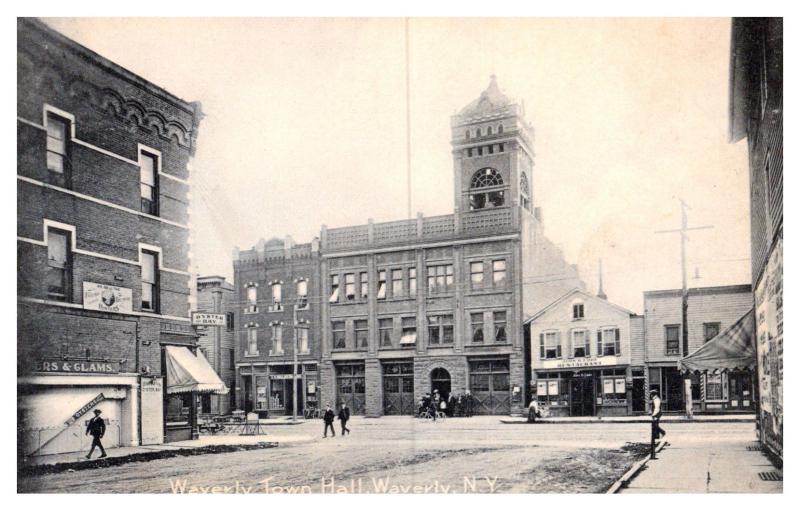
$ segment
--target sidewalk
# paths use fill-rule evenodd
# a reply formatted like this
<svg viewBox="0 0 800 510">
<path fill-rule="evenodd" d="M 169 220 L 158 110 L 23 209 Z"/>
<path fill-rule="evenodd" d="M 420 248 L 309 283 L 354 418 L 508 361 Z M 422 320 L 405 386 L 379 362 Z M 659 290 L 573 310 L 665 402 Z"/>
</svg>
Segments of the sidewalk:
<svg viewBox="0 0 800 510">
<path fill-rule="evenodd" d="M 766 456 L 759 450 L 752 451 L 747 448 L 757 446 L 757 442 L 750 440 L 722 440 L 716 441 L 706 438 L 689 441 L 679 439 L 670 445 L 668 434 L 666 446 L 657 455 L 656 460 L 649 460 L 620 493 L 783 493 L 783 481 L 767 481 L 760 478 L 759 473 L 769 473 L 778 474 L 782 479 L 782 471 L 774 467 Z"/>
<path fill-rule="evenodd" d="M 540 418 L 536 419 L 536 424 L 591 423 L 651 423 L 651 418 L 645 414 L 640 416 L 598 417 L 554 417 Z M 661 423 L 690 423 L 694 422 L 705 423 L 710 423 L 755 422 L 755 414 L 739 414 L 727 415 L 721 414 L 719 415 L 696 415 L 691 419 L 687 419 L 685 415 L 664 415 L 661 419 Z M 520 417 L 518 418 L 501 418 L 500 421 L 505 424 L 512 424 L 527 423 L 527 417 Z"/>
</svg>

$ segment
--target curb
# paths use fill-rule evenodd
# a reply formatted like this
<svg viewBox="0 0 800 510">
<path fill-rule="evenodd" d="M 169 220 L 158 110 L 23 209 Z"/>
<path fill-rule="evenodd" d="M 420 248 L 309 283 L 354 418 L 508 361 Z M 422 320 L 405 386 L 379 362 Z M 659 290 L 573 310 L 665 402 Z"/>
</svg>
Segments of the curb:
<svg viewBox="0 0 800 510">
<path fill-rule="evenodd" d="M 623 488 L 627 486 L 631 479 L 635 477 L 642 468 L 646 465 L 649 460 L 652 460 L 648 454 L 645 458 L 638 461 L 609 488 L 606 492 L 606 494 L 614 494 L 619 492 Z M 663 449 L 666 444 L 666 439 L 662 439 L 656 447 L 654 452 L 658 453 Z"/>
</svg>

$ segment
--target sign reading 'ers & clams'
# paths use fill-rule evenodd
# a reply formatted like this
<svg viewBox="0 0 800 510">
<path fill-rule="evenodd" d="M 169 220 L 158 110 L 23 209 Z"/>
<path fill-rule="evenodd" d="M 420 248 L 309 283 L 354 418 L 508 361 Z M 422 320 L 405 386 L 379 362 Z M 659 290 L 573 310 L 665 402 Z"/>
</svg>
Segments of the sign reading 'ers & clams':
<svg viewBox="0 0 800 510">
<path fill-rule="evenodd" d="M 131 289 L 89 282 L 83 282 L 83 305 L 84 309 L 97 310 L 106 312 L 123 313 L 128 313 L 132 312 L 132 293 Z"/>
<path fill-rule="evenodd" d="M 89 361 L 42 360 L 35 363 L 34 371 L 39 372 L 56 372 L 79 373 L 98 373 L 102 374 L 119 373 L 119 362 Z"/>
</svg>

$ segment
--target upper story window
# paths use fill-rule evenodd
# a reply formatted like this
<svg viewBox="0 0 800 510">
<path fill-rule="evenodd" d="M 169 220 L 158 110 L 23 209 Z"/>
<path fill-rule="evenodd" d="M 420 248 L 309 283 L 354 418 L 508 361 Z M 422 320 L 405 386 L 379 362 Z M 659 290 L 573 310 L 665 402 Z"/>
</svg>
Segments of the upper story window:
<svg viewBox="0 0 800 510">
<path fill-rule="evenodd" d="M 492 280 L 494 286 L 501 286 L 505 284 L 506 280 L 506 262 L 503 258 L 499 260 L 494 260 L 492 263 Z"/>
<path fill-rule="evenodd" d="M 235 327 L 235 316 L 234 312 L 227 312 L 226 315 L 226 330 L 229 331 L 234 331 Z"/>
<path fill-rule="evenodd" d="M 302 323 L 302 327 L 298 327 L 297 331 L 298 339 L 298 353 L 303 354 L 309 354 L 309 326 L 307 321 Z"/>
<path fill-rule="evenodd" d="M 476 130 L 476 136 L 478 137 L 482 136 L 482 132 L 480 127 L 479 126 Z"/>
<path fill-rule="evenodd" d="M 158 311 L 158 298 L 159 294 L 158 283 L 158 253 L 143 250 L 141 253 L 141 282 L 142 286 L 141 305 L 141 310 L 154 311 Z"/>
<path fill-rule="evenodd" d="M 492 168 L 487 167 L 477 171 L 473 176 L 470 182 L 470 210 L 482 209 L 488 207 L 498 207 L 504 205 L 504 190 L 499 188 L 504 185 L 502 177 L 498 171 Z"/>
<path fill-rule="evenodd" d="M 283 328 L 282 324 L 278 323 L 271 323 L 272 344 L 272 348 L 270 351 L 270 355 L 283 355 L 282 335 L 283 337 Z"/>
<path fill-rule="evenodd" d="M 452 290 L 453 286 L 453 264 L 446 264 L 442 265 L 427 266 L 427 280 L 429 293 L 446 292 Z"/>
<path fill-rule="evenodd" d="M 139 154 L 140 172 L 141 213 L 142 212 L 152 215 L 158 215 L 158 156 L 141 149 Z"/>
<path fill-rule="evenodd" d="M 356 344 L 356 348 L 361 349 L 366 349 L 368 346 L 368 336 L 369 331 L 368 326 L 368 320 L 355 320 L 354 323 L 355 336 Z"/>
<path fill-rule="evenodd" d="M 391 347 L 393 344 L 393 318 L 378 318 L 379 338 L 379 343 L 381 347 Z"/>
<path fill-rule="evenodd" d="M 540 359 L 558 359 L 562 357 L 561 335 L 559 331 L 548 331 L 540 334 Z"/>
<path fill-rule="evenodd" d="M 61 301 L 71 301 L 72 260 L 71 259 L 70 233 L 66 231 L 49 228 L 47 234 L 47 286 L 48 298 Z"/>
<path fill-rule="evenodd" d="M 356 296 L 355 283 L 355 273 L 348 273 L 344 275 L 345 277 L 345 299 L 348 301 L 354 301 Z"/>
<path fill-rule="evenodd" d="M 589 357 L 591 355 L 590 350 L 590 339 L 589 332 L 585 330 L 573 330 L 571 333 L 571 354 L 573 358 Z"/>
<path fill-rule="evenodd" d="M 597 332 L 597 347 L 598 355 L 603 356 L 613 356 L 621 354 L 620 343 L 620 333 L 618 328 L 603 328 Z"/>
<path fill-rule="evenodd" d="M 445 315 L 432 315 L 428 317 L 428 343 L 431 345 L 453 344 L 453 314 L 447 314 Z"/>
<path fill-rule="evenodd" d="M 584 319 L 584 303 L 580 302 L 575 302 L 572 306 L 572 319 Z"/>
<path fill-rule="evenodd" d="M 417 281 L 416 268 L 413 267 L 408 269 L 408 291 L 411 296 L 415 296 L 417 292 Z"/>
<path fill-rule="evenodd" d="M 297 281 L 297 309 L 304 309 L 308 307 L 308 281 L 305 279 L 301 279 Z"/>
<path fill-rule="evenodd" d="M 504 129 L 502 124 L 498 125 L 498 134 L 502 134 L 503 133 L 503 129 Z"/>
<path fill-rule="evenodd" d="M 246 356 L 253 356 L 258 355 L 258 331 L 256 325 L 247 325 L 246 328 L 246 335 L 247 341 L 245 353 Z"/>
<path fill-rule="evenodd" d="M 719 334 L 720 330 L 720 322 L 712 322 L 703 324 L 704 334 L 704 341 L 707 342 L 715 337 Z"/>
<path fill-rule="evenodd" d="M 403 273 L 402 269 L 394 269 L 391 271 L 392 283 L 392 296 L 399 296 L 403 295 Z"/>
<path fill-rule="evenodd" d="M 360 299 L 367 299 L 369 293 L 368 274 L 367 272 L 360 272 Z"/>
<path fill-rule="evenodd" d="M 271 285 L 272 305 L 270 306 L 271 311 L 278 311 L 282 310 L 282 286 L 280 282 L 273 282 Z"/>
<path fill-rule="evenodd" d="M 680 325 L 665 325 L 665 351 L 666 355 L 676 355 L 680 354 Z"/>
<path fill-rule="evenodd" d="M 329 303 L 335 303 L 339 301 L 340 284 L 339 275 L 331 275 L 331 294 L 329 298 Z"/>
<path fill-rule="evenodd" d="M 332 329 L 332 345 L 334 349 L 346 349 L 346 338 L 345 321 L 333 321 L 331 331 Z"/>
<path fill-rule="evenodd" d="M 491 126 L 488 126 L 487 129 L 487 136 L 493 134 L 493 131 Z"/>
<path fill-rule="evenodd" d="M 473 343 L 483 343 L 484 339 L 484 316 L 483 312 L 479 312 L 470 314 L 471 337 Z"/>
<path fill-rule="evenodd" d="M 416 323 L 416 317 L 403 317 L 401 320 L 401 330 L 400 345 L 412 345 L 416 343 L 417 334 Z"/>
<path fill-rule="evenodd" d="M 477 261 L 479 262 L 470 262 L 470 283 L 472 289 L 480 289 L 483 285 L 484 275 L 484 271 L 483 262 Z"/>
<path fill-rule="evenodd" d="M 507 313 L 504 311 L 498 311 L 493 313 L 494 333 L 495 341 L 499 343 L 503 343 L 507 342 L 507 334 L 506 330 L 507 318 Z"/>
<path fill-rule="evenodd" d="M 522 172 L 520 176 L 520 204 L 525 210 L 530 210 L 530 189 L 528 179 L 526 173 Z"/>
<path fill-rule="evenodd" d="M 249 312 L 258 312 L 257 303 L 257 285 L 251 284 L 246 287 L 247 306 L 246 311 Z"/>
<path fill-rule="evenodd" d="M 70 160 L 68 156 L 70 131 L 70 121 L 64 118 L 48 112 L 46 130 L 47 134 L 46 145 L 46 154 L 49 182 L 52 184 L 63 187 L 68 187 L 69 183 L 69 164 Z"/>
<path fill-rule="evenodd" d="M 471 134 L 469 129 L 468 128 L 465 132 L 465 137 L 468 141 L 469 140 L 471 136 L 470 136 Z"/>
<path fill-rule="evenodd" d="M 378 286 L 377 299 L 381 300 L 386 298 L 386 288 L 387 284 L 386 277 L 386 270 L 378 270 Z"/>
</svg>

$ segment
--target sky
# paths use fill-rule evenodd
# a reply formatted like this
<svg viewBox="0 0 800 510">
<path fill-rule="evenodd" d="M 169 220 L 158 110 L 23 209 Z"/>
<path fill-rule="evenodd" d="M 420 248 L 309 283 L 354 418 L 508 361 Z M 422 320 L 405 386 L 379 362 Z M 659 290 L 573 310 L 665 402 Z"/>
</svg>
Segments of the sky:
<svg viewBox="0 0 800 510">
<path fill-rule="evenodd" d="M 604 289 L 611 301 L 641 314 L 643 291 L 681 287 L 679 235 L 654 232 L 680 227 L 680 197 L 689 205 L 689 226 L 714 226 L 691 233 L 686 253 L 690 287 L 750 283 L 749 197 L 746 141 L 727 143 L 730 18 L 411 18 L 409 25 L 411 211 L 431 216 L 453 212 L 453 167 L 450 144 L 450 116 L 482 93 L 494 73 L 503 92 L 524 104 L 527 118 L 534 128 L 533 202 L 542 209 L 545 234 L 563 249 L 567 261 L 577 264 L 591 292 L 597 290 L 598 260 L 602 258 Z M 62 33 L 184 99 L 201 102 L 205 116 L 200 125 L 197 152 L 191 164 L 192 271 L 201 275 L 218 274 L 232 279 L 233 246 L 248 250 L 261 238 L 292 236 L 298 242 L 310 242 L 324 224 L 334 227 L 407 218 L 406 157 L 406 79 L 405 26 L 402 18 L 191 18 L 51 18 L 44 21 Z"/>
</svg>

